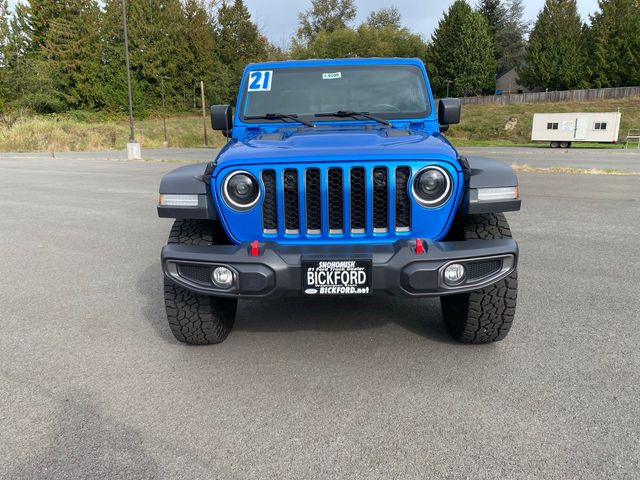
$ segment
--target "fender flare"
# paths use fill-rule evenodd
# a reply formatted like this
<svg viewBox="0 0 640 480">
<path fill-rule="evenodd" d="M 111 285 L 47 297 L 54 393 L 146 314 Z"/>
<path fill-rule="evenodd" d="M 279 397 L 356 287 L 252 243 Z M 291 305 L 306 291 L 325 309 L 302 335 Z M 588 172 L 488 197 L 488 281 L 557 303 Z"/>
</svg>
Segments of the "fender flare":
<svg viewBox="0 0 640 480">
<path fill-rule="evenodd" d="M 468 185 L 463 197 L 460 210 L 463 215 L 485 213 L 497 213 L 520 210 L 521 204 L 518 179 L 516 174 L 509 165 L 495 159 L 484 157 L 462 157 L 461 161 L 468 177 Z M 479 192 L 483 189 L 516 189 L 513 198 L 496 200 L 479 200 Z"/>
<path fill-rule="evenodd" d="M 210 175 L 213 167 L 213 163 L 204 163 L 200 164 L 191 164 L 179 167 L 169 172 L 162 177 L 159 190 L 160 198 L 157 209 L 159 217 L 166 218 L 193 219 L 216 219 L 217 215 L 211 199 L 209 184 Z M 197 206 L 166 206 L 162 205 L 162 196 L 166 194 L 191 195 L 197 195 Z"/>
</svg>

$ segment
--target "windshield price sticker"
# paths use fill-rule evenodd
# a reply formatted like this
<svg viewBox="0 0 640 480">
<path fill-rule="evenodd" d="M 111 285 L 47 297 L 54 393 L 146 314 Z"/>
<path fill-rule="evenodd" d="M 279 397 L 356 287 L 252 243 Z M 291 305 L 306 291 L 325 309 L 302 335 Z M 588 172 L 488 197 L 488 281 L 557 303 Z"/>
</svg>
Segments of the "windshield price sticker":
<svg viewBox="0 0 640 480">
<path fill-rule="evenodd" d="M 271 86 L 273 74 L 273 70 L 267 70 L 265 71 L 251 71 L 249 75 L 249 79 L 248 92 L 266 91 L 271 91 Z"/>
<path fill-rule="evenodd" d="M 303 262 L 303 290 L 306 295 L 367 295 L 371 293 L 371 260 L 338 260 L 336 261 Z"/>
<path fill-rule="evenodd" d="M 343 77 L 342 76 L 341 72 L 335 72 L 331 73 L 323 73 L 322 76 L 323 80 L 339 79 Z"/>
</svg>

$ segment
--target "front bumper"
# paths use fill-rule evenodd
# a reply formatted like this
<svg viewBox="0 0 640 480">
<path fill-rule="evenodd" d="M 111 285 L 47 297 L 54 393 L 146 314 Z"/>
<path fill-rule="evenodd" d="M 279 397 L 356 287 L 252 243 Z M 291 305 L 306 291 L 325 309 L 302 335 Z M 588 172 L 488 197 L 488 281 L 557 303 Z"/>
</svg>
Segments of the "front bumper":
<svg viewBox="0 0 640 480">
<path fill-rule="evenodd" d="M 389 294 L 407 297 L 438 296 L 473 291 L 494 283 L 512 273 L 516 268 L 518 256 L 518 245 L 513 239 L 496 239 L 492 240 L 471 240 L 456 242 L 439 242 L 423 241 L 424 251 L 417 254 L 416 240 L 402 240 L 393 244 L 379 245 L 286 246 L 270 243 L 257 244 L 259 254 L 251 244 L 229 245 L 195 246 L 169 244 L 162 249 L 162 265 L 165 276 L 175 283 L 198 293 L 217 296 L 243 298 L 259 298 L 303 295 L 303 260 L 372 260 L 371 283 L 372 294 Z M 443 271 L 450 263 L 463 263 L 468 274 L 462 284 L 449 287 L 443 280 Z M 218 266 L 226 266 L 234 272 L 234 285 L 226 290 L 217 288 L 210 280 L 212 269 Z"/>
</svg>

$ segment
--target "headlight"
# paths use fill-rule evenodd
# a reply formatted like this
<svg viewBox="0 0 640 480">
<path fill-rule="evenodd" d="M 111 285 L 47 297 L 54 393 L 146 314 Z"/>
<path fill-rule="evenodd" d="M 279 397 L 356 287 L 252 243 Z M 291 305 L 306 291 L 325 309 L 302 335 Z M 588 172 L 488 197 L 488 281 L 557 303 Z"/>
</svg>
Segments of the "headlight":
<svg viewBox="0 0 640 480">
<path fill-rule="evenodd" d="M 451 179 L 448 173 L 444 169 L 434 166 L 430 166 L 420 171 L 415 177 L 412 187 L 412 193 L 417 202 L 423 206 L 432 208 L 437 207 L 445 203 L 451 194 Z"/>
<path fill-rule="evenodd" d="M 223 197 L 228 206 L 234 210 L 241 211 L 245 211 L 251 209 L 258 201 L 260 194 L 260 189 L 257 180 L 250 173 L 243 171 L 238 171 L 228 174 L 223 183 L 222 190 Z"/>
</svg>

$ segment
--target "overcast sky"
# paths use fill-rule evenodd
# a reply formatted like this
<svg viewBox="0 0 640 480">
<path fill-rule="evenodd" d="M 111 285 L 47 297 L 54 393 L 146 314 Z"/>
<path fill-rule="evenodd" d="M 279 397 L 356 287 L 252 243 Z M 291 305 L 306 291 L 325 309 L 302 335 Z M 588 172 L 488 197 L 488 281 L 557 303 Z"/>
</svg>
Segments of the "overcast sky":
<svg viewBox="0 0 640 480">
<path fill-rule="evenodd" d="M 253 18 L 270 40 L 278 45 L 282 45 L 297 29 L 297 13 L 309 8 L 312 0 L 245 0 Z M 357 21 L 362 21 L 371 11 L 392 5 L 397 6 L 402 15 L 404 25 L 414 32 L 422 34 L 425 38 L 429 38 L 444 10 L 446 10 L 453 0 L 355 0 L 358 10 L 358 16 Z M 539 11 L 544 4 L 544 0 L 526 0 L 526 7 L 525 16 L 527 20 L 535 20 Z M 597 10 L 597 0 L 577 0 L 579 11 L 584 21 L 588 20 L 588 14 Z M 470 0 L 469 3 L 475 4 L 477 0 Z"/>
<path fill-rule="evenodd" d="M 310 6 L 312 0 L 245 0 L 253 18 L 270 40 L 279 46 L 283 46 L 297 29 L 298 12 L 305 10 Z M 358 10 L 358 22 L 362 21 L 371 11 L 392 5 L 396 5 L 402 14 L 404 24 L 414 32 L 422 34 L 425 38 L 429 38 L 443 12 L 454 0 L 355 0 Z M 577 0 L 578 7 L 584 22 L 589 19 L 587 15 L 597 10 L 597 0 Z M 534 21 L 545 0 L 526 0 L 525 18 Z M 9 4 L 15 4 L 18 0 L 9 0 Z M 477 0 L 469 0 L 470 4 L 475 4 Z"/>
</svg>

